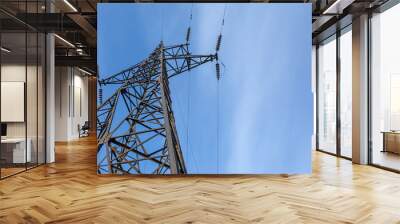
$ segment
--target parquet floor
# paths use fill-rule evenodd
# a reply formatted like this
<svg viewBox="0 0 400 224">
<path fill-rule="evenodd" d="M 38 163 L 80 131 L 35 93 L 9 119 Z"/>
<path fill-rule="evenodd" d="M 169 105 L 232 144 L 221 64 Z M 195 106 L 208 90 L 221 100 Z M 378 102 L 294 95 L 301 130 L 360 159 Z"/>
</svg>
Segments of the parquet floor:
<svg viewBox="0 0 400 224">
<path fill-rule="evenodd" d="M 96 175 L 96 143 L 94 138 L 86 138 L 85 140 L 57 145 L 57 163 L 40 167 L 7 179 L 0 181 L 0 223 L 172 223 L 349 223 L 400 223 L 400 175 L 372 167 L 353 165 L 348 161 L 317 152 L 313 156 L 313 175 L 297 175 L 289 176 L 271 175 L 253 176 L 249 175 L 239 176 L 146 177 L 118 177 L 114 176 L 102 177 Z"/>
<path fill-rule="evenodd" d="M 17 173 L 25 171 L 25 167 L 21 168 L 1 168 L 1 173 L 2 177 L 6 177 Z"/>
</svg>

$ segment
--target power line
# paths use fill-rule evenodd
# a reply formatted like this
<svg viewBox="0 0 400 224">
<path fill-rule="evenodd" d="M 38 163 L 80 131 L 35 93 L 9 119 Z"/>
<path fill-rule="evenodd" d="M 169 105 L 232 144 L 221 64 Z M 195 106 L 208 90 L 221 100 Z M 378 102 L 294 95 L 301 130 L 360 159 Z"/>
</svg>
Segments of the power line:
<svg viewBox="0 0 400 224">
<path fill-rule="evenodd" d="M 217 81 L 217 172 L 219 175 L 219 165 L 220 161 L 219 157 L 220 157 L 219 137 L 220 121 L 220 98 L 220 83 L 221 82 Z"/>
<path fill-rule="evenodd" d="M 220 34 L 222 34 L 223 29 L 225 21 L 225 19 L 227 8 L 227 4 L 225 4 L 224 7 L 223 16 L 221 25 Z"/>
<path fill-rule="evenodd" d="M 165 40 L 164 39 L 164 9 L 162 5 L 161 7 L 161 41 Z"/>
<path fill-rule="evenodd" d="M 220 83 L 219 81 L 221 77 L 220 70 L 220 65 L 217 57 L 216 69 L 217 87 L 217 126 L 216 130 L 217 134 L 217 172 L 219 175 L 220 152 L 220 103 Z M 219 51 L 221 46 L 223 28 L 225 23 L 225 19 L 227 8 L 227 4 L 225 4 L 223 12 L 222 20 L 220 30 L 220 32 L 217 39 L 216 48 L 217 55 Z"/>
<path fill-rule="evenodd" d="M 188 92 L 187 95 L 187 117 L 186 122 L 187 120 L 186 133 L 186 155 L 189 155 L 188 152 L 191 154 L 194 162 L 196 172 L 199 172 L 198 168 L 197 161 L 195 154 L 192 149 L 191 151 L 190 148 L 190 143 L 189 139 L 190 137 L 189 132 L 190 126 L 190 119 L 191 93 L 191 69 L 188 70 L 187 85 Z M 186 35 L 186 43 L 189 43 L 190 39 L 191 30 L 191 26 L 193 17 L 193 7 L 194 3 L 192 3 L 191 5 L 188 28 Z"/>
</svg>

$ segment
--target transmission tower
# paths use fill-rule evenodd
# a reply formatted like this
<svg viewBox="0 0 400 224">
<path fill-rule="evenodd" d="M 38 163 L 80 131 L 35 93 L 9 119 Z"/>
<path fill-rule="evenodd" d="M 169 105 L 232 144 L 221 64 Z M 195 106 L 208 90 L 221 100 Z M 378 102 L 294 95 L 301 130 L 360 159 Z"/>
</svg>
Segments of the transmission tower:
<svg viewBox="0 0 400 224">
<path fill-rule="evenodd" d="M 217 76 L 219 80 L 219 67 L 217 53 L 205 55 L 195 55 L 190 52 L 188 40 L 190 33 L 189 27 L 185 45 L 164 46 L 162 41 L 146 59 L 133 66 L 107 78 L 99 80 L 100 89 L 104 86 L 114 86 L 114 92 L 106 100 L 100 99 L 100 104 L 97 109 L 98 162 L 98 173 L 103 174 L 183 174 L 187 172 L 176 128 L 169 88 L 169 79 L 206 63 L 216 61 Z M 219 50 L 220 40 L 217 44 L 217 51 Z M 99 95 L 104 96 L 101 90 Z"/>
</svg>

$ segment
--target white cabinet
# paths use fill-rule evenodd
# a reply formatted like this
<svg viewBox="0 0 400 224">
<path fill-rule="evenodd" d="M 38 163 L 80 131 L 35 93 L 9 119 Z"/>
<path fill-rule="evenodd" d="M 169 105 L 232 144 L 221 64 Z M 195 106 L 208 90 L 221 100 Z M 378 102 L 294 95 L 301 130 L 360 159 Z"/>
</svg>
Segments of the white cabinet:
<svg viewBox="0 0 400 224">
<path fill-rule="evenodd" d="M 2 145 L 7 145 L 7 147 L 11 147 L 12 149 L 12 162 L 15 163 L 20 163 L 31 162 L 32 160 L 32 155 L 31 151 L 32 143 L 31 139 L 28 138 L 25 143 L 25 138 L 9 138 L 5 139 L 2 139 L 1 142 Z M 26 150 L 25 151 L 25 146 L 26 142 L 27 144 Z"/>
</svg>

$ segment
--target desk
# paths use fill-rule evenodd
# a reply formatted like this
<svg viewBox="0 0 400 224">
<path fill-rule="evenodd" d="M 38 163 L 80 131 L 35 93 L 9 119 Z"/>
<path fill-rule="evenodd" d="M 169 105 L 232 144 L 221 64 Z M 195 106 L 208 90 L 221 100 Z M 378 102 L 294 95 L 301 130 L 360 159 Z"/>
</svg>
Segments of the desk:
<svg viewBox="0 0 400 224">
<path fill-rule="evenodd" d="M 1 148 L 2 152 L 1 153 L 2 160 L 5 160 L 6 163 L 20 164 L 21 163 L 31 162 L 31 147 L 32 141 L 28 138 L 25 142 L 25 138 L 8 138 L 4 139 L 1 139 Z M 28 143 L 25 152 L 25 148 L 26 142 Z"/>
<path fill-rule="evenodd" d="M 382 132 L 383 134 L 383 151 L 381 152 L 390 152 L 398 154 L 400 154 L 400 132 L 398 131 L 385 131 L 387 132 Z"/>
</svg>

